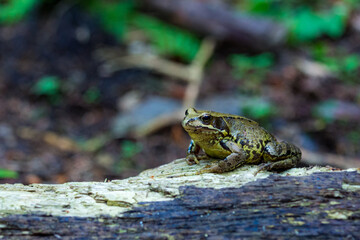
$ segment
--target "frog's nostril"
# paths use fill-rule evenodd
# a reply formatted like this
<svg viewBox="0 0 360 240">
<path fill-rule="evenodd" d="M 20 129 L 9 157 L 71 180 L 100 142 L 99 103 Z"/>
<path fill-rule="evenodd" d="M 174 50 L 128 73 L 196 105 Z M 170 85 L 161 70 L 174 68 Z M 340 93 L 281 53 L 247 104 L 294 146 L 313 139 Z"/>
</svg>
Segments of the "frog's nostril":
<svg viewBox="0 0 360 240">
<path fill-rule="evenodd" d="M 188 108 L 185 112 L 185 116 L 189 115 L 188 114 Z"/>
</svg>

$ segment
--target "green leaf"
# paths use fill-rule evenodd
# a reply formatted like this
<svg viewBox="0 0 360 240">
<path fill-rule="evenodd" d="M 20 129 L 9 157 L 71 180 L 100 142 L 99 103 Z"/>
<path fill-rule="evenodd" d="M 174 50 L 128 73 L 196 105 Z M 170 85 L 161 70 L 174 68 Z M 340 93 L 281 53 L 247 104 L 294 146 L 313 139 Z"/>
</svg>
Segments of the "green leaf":
<svg viewBox="0 0 360 240">
<path fill-rule="evenodd" d="M 340 37 L 345 31 L 347 21 L 351 13 L 351 10 L 359 6 L 359 1 L 354 0 L 336 1 L 327 2 L 322 0 L 314 1 L 290 0 L 286 1 L 270 0 L 239 0 L 236 1 L 240 11 L 244 11 L 256 15 L 266 16 L 278 21 L 288 27 L 289 31 L 290 42 L 295 42 L 293 43 L 310 41 L 324 35 L 334 38 Z"/>
<path fill-rule="evenodd" d="M 348 8 L 344 7 L 346 6 L 342 4 L 337 4 L 332 8 L 328 14 L 323 17 L 323 32 L 327 35 L 331 37 L 335 38 L 339 37 L 344 33 L 346 25 L 346 21 L 350 13 L 349 12 Z"/>
<path fill-rule="evenodd" d="M 0 1 L 0 23 L 8 23 L 8 24 L 17 22 L 19 21 L 27 15 L 29 11 L 30 11 L 41 1 L 37 0 L 9 0 L 4 2 L 7 2 L 5 3 L 1 3 L 4 1 Z"/>
<path fill-rule="evenodd" d="M 247 9 L 254 13 L 264 13 L 268 12 L 271 8 L 271 2 L 267 0 L 253 0 L 252 2 L 251 0 L 251 5 L 249 7 L 252 9 Z"/>
<path fill-rule="evenodd" d="M 264 119 L 272 116 L 277 112 L 277 108 L 269 101 L 265 100 L 262 98 L 249 98 L 243 103 L 242 108 L 243 114 L 255 119 Z"/>
<path fill-rule="evenodd" d="M 233 73 L 236 78 L 244 78 L 248 75 L 252 75 L 257 77 L 258 78 L 263 78 L 267 72 L 270 67 L 274 65 L 274 58 L 273 54 L 269 53 L 265 53 L 257 55 L 253 56 L 250 56 L 242 54 L 235 54 L 231 55 L 229 59 L 230 63 L 234 68 Z"/>
<path fill-rule="evenodd" d="M 3 178 L 9 178 L 14 179 L 18 178 L 18 173 L 14 171 L 5 169 L 1 169 L 0 167 L 0 179 Z"/>
<path fill-rule="evenodd" d="M 357 72 L 360 66 L 360 57 L 357 55 L 353 55 L 346 56 L 343 62 L 343 66 L 344 72 L 349 73 L 349 74 L 352 73 Z"/>
<path fill-rule="evenodd" d="M 329 70 L 337 74 L 341 72 L 342 68 L 340 63 L 339 65 L 339 59 L 337 58 L 328 56 L 328 57 L 323 59 L 322 61 L 326 66 Z"/>
<path fill-rule="evenodd" d="M 121 143 L 121 150 L 123 158 L 131 158 L 133 157 L 142 150 L 142 146 L 140 144 L 130 141 L 126 140 Z"/>
<path fill-rule="evenodd" d="M 293 38 L 297 40 L 298 41 L 305 41 L 313 39 L 319 37 L 321 34 L 322 19 L 314 12 L 312 11 L 308 8 L 301 8 L 303 9 L 299 9 L 299 13 L 291 20 L 289 25 L 292 33 Z"/>
<path fill-rule="evenodd" d="M 160 54 L 179 57 L 186 61 L 190 61 L 194 58 L 200 47 L 200 40 L 189 32 L 168 24 L 162 21 L 152 17 L 142 14 L 136 14 L 132 20 L 132 24 L 145 33 L 153 44 Z"/>
<path fill-rule="evenodd" d="M 264 53 L 256 56 L 254 56 L 253 61 L 252 61 L 256 69 L 257 68 L 267 68 L 271 67 L 274 63 L 274 56 L 270 53 Z"/>
<path fill-rule="evenodd" d="M 56 95 L 60 93 L 60 87 L 61 87 L 59 78 L 55 76 L 45 76 L 41 78 L 40 78 L 33 87 L 32 90 L 36 95 L 43 95 L 52 96 Z"/>
<path fill-rule="evenodd" d="M 129 24 L 129 20 L 134 11 L 135 4 L 133 0 L 113 1 L 103 1 L 93 0 L 89 2 L 84 1 L 89 10 L 94 14 L 98 16 L 102 24 L 106 31 L 114 35 L 119 40 L 123 38 L 127 30 Z"/>
<path fill-rule="evenodd" d="M 325 42 L 321 41 L 317 41 L 311 45 L 311 53 L 314 60 L 318 61 L 323 62 L 323 60 L 327 58 L 330 51 L 329 47 L 327 46 Z"/>
<path fill-rule="evenodd" d="M 90 104 L 92 104 L 98 102 L 100 98 L 100 92 L 98 88 L 92 87 L 90 88 L 84 93 L 83 97 L 85 101 L 86 102 Z"/>
</svg>

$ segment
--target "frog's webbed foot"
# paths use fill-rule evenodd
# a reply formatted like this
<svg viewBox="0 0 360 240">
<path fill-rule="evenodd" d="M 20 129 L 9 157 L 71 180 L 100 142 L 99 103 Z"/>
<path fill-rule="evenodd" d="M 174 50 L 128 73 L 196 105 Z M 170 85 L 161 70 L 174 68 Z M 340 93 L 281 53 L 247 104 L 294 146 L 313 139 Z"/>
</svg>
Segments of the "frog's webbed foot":
<svg viewBox="0 0 360 240">
<path fill-rule="evenodd" d="M 215 165 L 208 164 L 200 170 L 196 172 L 196 175 L 199 175 L 205 173 L 209 173 L 213 172 L 211 170 Z"/>
<path fill-rule="evenodd" d="M 264 170 L 270 170 L 271 166 L 273 163 L 263 163 L 261 164 L 260 164 L 257 170 L 254 174 L 255 177 L 259 172 L 260 172 Z"/>
<path fill-rule="evenodd" d="M 197 174 L 195 175 L 199 175 L 205 173 L 222 173 L 221 168 L 219 168 L 218 164 L 215 164 L 211 165 L 209 164 L 207 165 L 203 168 L 195 173 Z"/>
<path fill-rule="evenodd" d="M 199 161 L 196 155 L 194 154 L 190 154 L 186 156 L 186 161 L 188 165 L 200 164 L 199 163 Z"/>
<path fill-rule="evenodd" d="M 186 161 L 188 165 L 200 164 L 199 163 L 199 161 L 203 159 L 207 159 L 208 157 L 205 155 L 200 155 L 198 156 L 194 154 L 189 154 L 188 156 L 187 154 Z"/>
<path fill-rule="evenodd" d="M 282 170 L 280 169 L 286 170 L 291 168 L 295 166 L 299 160 L 298 161 L 298 157 L 295 156 L 293 157 L 275 162 L 269 162 L 260 164 L 257 170 L 254 174 L 255 177 L 260 171 L 264 171 Z"/>
</svg>

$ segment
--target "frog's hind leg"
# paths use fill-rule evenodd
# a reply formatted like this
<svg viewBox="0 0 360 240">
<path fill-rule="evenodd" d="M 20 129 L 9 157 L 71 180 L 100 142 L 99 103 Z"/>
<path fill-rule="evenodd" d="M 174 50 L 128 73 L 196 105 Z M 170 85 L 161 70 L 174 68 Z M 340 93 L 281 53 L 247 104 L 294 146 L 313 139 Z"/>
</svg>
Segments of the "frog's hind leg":
<svg viewBox="0 0 360 240">
<path fill-rule="evenodd" d="M 236 143 L 230 141 L 226 141 L 228 142 L 222 144 L 225 148 L 229 149 L 232 153 L 225 158 L 225 159 L 218 162 L 218 163 L 207 168 L 206 167 L 197 172 L 197 174 L 208 173 L 221 173 L 230 171 L 245 164 L 248 157 L 248 156 L 243 149 L 239 148 L 240 147 L 236 145 Z"/>
<path fill-rule="evenodd" d="M 296 166 L 299 161 L 299 158 L 295 157 L 291 157 L 291 158 L 286 159 L 275 162 L 270 162 L 261 164 L 258 168 L 254 175 L 256 176 L 260 171 L 266 170 L 268 171 L 279 170 L 283 169 L 284 170 L 289 169 Z"/>
<path fill-rule="evenodd" d="M 284 141 L 281 142 L 269 143 L 265 146 L 265 150 L 263 155 L 264 163 L 260 165 L 255 175 L 259 172 L 263 170 L 278 170 L 283 169 L 285 170 L 296 166 L 301 159 L 301 152 L 299 148 L 292 144 Z"/>
</svg>

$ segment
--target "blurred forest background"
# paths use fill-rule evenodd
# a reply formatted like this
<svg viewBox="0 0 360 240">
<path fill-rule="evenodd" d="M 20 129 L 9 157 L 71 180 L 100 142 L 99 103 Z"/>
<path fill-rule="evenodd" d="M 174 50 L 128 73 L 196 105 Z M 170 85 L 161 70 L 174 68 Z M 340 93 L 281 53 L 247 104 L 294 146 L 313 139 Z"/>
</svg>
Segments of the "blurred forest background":
<svg viewBox="0 0 360 240">
<path fill-rule="evenodd" d="M 69 181 L 102 181 L 132 176 L 147 168 L 152 168 L 185 156 L 190 139 L 180 125 L 186 107 L 193 106 L 204 109 L 243 115 L 253 119 L 280 138 L 294 143 L 303 149 L 303 165 L 320 164 L 341 168 L 360 167 L 360 3 L 356 0 L 144 0 L 85 0 L 71 1 L 49 0 L 0 0 L 0 183 L 61 183 Z"/>
</svg>

